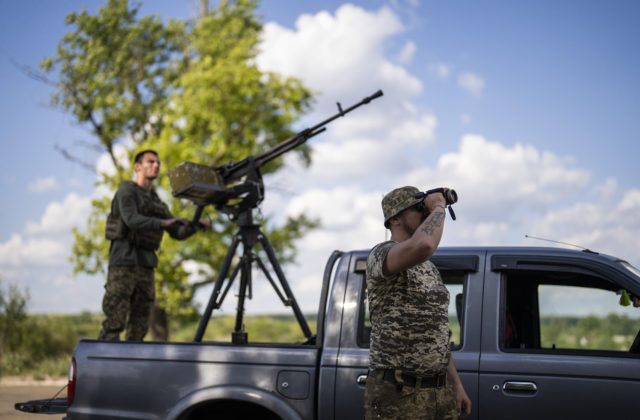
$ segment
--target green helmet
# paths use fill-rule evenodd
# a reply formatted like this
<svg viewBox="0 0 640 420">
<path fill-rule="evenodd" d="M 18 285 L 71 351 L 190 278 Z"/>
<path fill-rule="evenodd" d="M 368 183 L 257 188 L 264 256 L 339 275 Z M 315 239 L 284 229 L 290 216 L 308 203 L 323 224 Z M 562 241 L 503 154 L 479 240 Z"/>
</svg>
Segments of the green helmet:
<svg viewBox="0 0 640 420">
<path fill-rule="evenodd" d="M 423 198 L 415 198 L 415 195 L 420 192 L 416 187 L 410 186 L 406 186 L 395 189 L 383 197 L 381 205 L 382 207 L 384 217 L 385 225 L 388 229 L 388 220 L 402 211 L 423 201 Z"/>
</svg>

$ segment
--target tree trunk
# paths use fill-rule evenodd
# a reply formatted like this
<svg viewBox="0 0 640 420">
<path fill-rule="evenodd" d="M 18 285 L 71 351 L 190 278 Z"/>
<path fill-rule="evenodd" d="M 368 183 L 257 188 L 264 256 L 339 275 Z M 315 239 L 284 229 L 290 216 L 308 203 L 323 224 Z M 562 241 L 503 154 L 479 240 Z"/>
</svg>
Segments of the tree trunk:
<svg viewBox="0 0 640 420">
<path fill-rule="evenodd" d="M 157 303 L 153 305 L 150 323 L 151 336 L 153 341 L 168 341 L 169 337 L 169 333 L 168 318 L 167 314 L 164 308 L 158 307 Z"/>
</svg>

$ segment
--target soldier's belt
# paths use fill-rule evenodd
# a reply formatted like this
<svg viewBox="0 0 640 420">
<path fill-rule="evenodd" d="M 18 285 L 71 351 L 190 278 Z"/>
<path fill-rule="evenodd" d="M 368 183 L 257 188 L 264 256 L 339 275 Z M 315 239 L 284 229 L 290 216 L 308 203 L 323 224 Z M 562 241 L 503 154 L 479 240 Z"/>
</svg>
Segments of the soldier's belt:
<svg viewBox="0 0 640 420">
<path fill-rule="evenodd" d="M 446 373 L 432 376 L 422 377 L 418 377 L 402 373 L 398 373 L 399 371 L 392 369 L 385 370 L 374 370 L 369 372 L 369 376 L 374 378 L 382 374 L 382 379 L 398 386 L 402 386 L 424 388 L 440 388 L 446 385 Z"/>
</svg>

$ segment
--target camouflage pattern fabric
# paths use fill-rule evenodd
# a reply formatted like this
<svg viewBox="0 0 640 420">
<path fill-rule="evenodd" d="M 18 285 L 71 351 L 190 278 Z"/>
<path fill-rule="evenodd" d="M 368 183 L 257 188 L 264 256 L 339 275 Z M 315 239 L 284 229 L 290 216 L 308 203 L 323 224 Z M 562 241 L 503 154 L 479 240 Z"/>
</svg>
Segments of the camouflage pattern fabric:
<svg viewBox="0 0 640 420">
<path fill-rule="evenodd" d="M 153 268 L 137 266 L 110 266 L 103 301 L 103 310 L 106 317 L 98 338 L 106 340 L 119 340 L 121 332 L 127 328 L 125 340 L 132 340 L 141 341 L 147 333 L 149 326 L 149 319 L 155 296 L 154 273 Z"/>
<path fill-rule="evenodd" d="M 365 420 L 379 419 L 416 420 L 457 420 L 458 416 L 455 399 L 450 385 L 439 388 L 417 388 L 405 386 L 401 390 L 397 389 L 395 384 L 382 380 L 381 374 L 375 378 L 370 377 L 367 381 L 365 391 Z"/>
<path fill-rule="evenodd" d="M 372 326 L 370 350 L 370 369 L 401 369 L 404 373 L 420 377 L 441 374 L 446 372 L 450 360 L 448 314 L 449 294 L 436 267 L 429 260 L 403 272 L 386 277 L 382 274 L 382 266 L 388 252 L 395 242 L 389 241 L 378 245 L 372 249 L 367 260 L 366 279 Z"/>
<path fill-rule="evenodd" d="M 384 217 L 385 225 L 388 220 L 402 211 L 410 207 L 419 203 L 425 199 L 421 198 L 414 198 L 415 194 L 420 192 L 416 187 L 410 186 L 406 186 L 395 189 L 384 196 L 381 203 Z"/>
</svg>

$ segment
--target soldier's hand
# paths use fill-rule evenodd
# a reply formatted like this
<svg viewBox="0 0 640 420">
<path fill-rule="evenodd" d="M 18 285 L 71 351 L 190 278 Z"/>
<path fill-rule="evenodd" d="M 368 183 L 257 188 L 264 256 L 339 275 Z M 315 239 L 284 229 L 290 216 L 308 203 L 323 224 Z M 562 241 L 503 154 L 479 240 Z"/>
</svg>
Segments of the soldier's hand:
<svg viewBox="0 0 640 420">
<path fill-rule="evenodd" d="M 436 208 L 441 206 L 445 207 L 447 203 L 445 197 L 443 193 L 433 193 L 427 195 L 424 200 L 425 206 L 429 213 L 430 213 Z M 449 188 L 444 188 L 445 192 Z"/>
<path fill-rule="evenodd" d="M 199 228 L 204 231 L 204 230 L 208 230 L 211 229 L 211 221 L 207 218 L 201 218 L 199 221 Z"/>
<path fill-rule="evenodd" d="M 181 223 L 186 226 L 189 225 L 189 220 L 185 218 L 172 218 L 170 219 L 162 219 L 161 222 L 161 227 L 164 228 L 170 227 L 172 225 L 176 223 Z"/>
</svg>

